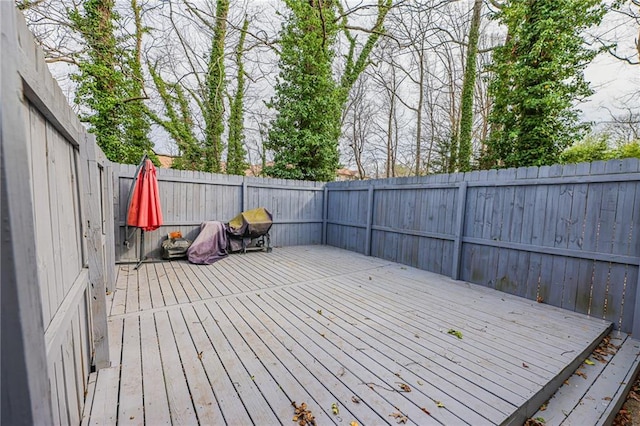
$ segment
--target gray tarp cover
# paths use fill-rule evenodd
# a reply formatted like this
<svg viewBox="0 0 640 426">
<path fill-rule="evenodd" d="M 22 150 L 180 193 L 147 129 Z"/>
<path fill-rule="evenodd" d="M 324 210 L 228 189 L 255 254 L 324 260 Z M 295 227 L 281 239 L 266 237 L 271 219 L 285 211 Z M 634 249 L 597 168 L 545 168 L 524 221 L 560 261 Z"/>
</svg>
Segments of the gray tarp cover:
<svg viewBox="0 0 640 426">
<path fill-rule="evenodd" d="M 211 264 L 227 256 L 227 236 L 224 223 L 216 221 L 208 221 L 202 223 L 200 232 L 193 243 L 189 248 L 187 252 L 188 260 L 193 263 L 198 264 Z"/>
</svg>

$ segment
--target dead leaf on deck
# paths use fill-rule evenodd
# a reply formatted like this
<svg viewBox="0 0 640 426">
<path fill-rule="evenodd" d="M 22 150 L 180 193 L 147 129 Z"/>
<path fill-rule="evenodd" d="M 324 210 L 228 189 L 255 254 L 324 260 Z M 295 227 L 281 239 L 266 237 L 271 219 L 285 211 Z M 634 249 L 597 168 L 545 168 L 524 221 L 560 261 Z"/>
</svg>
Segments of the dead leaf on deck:
<svg viewBox="0 0 640 426">
<path fill-rule="evenodd" d="M 438 401 L 435 401 L 436 404 L 438 408 L 444 408 L 445 406 L 442 402 Z"/>
<path fill-rule="evenodd" d="M 333 402 L 331 408 L 334 415 L 338 415 L 339 413 L 339 409 L 337 403 Z"/>
<path fill-rule="evenodd" d="M 588 365 L 595 365 L 595 363 L 589 359 L 585 359 L 584 363 Z"/>
<path fill-rule="evenodd" d="M 407 423 L 408 419 L 409 418 L 402 413 L 400 412 L 395 412 L 388 415 L 396 419 L 397 423 L 399 424 L 403 424 Z"/>
<path fill-rule="evenodd" d="M 318 309 L 317 312 L 319 315 L 323 315 L 323 313 L 321 309 Z"/>
<path fill-rule="evenodd" d="M 583 372 L 579 370 L 578 370 L 574 373 L 577 375 L 584 378 L 585 379 L 587 379 L 587 375 Z"/>
<path fill-rule="evenodd" d="M 426 408 L 422 407 L 421 408 L 421 409 L 425 414 L 430 415 L 431 415 L 429 411 Z"/>
<path fill-rule="evenodd" d="M 203 351 L 202 351 L 197 354 L 199 355 L 197 355 L 199 360 L 202 360 L 203 355 Z"/>
<path fill-rule="evenodd" d="M 522 366 L 522 367 L 527 368 L 529 368 L 529 366 L 525 363 L 523 361 Z"/>
<path fill-rule="evenodd" d="M 299 407 L 294 400 L 291 404 L 294 408 L 294 415 L 291 421 L 297 422 L 299 426 L 316 426 L 316 422 L 314 417 L 310 410 L 307 409 L 307 404 L 303 402 Z"/>
<path fill-rule="evenodd" d="M 358 422 L 354 421 L 352 421 L 351 423 L 350 421 L 350 426 L 359 426 Z"/>
<path fill-rule="evenodd" d="M 611 401 L 612 399 L 613 398 L 606 396 L 608 397 L 601 398 L 606 401 Z"/>
<path fill-rule="evenodd" d="M 544 301 L 544 299 L 540 296 L 538 296 L 536 300 L 538 304 L 539 303 L 543 303 Z"/>
<path fill-rule="evenodd" d="M 419 380 L 417 382 L 418 385 L 422 386 L 423 384 L 423 382 Z"/>
<path fill-rule="evenodd" d="M 404 392 L 411 392 L 411 390 L 410 386 L 404 383 L 399 383 L 399 385 L 400 389 Z"/>
<path fill-rule="evenodd" d="M 358 397 L 354 396 L 353 395 L 351 399 L 352 401 L 352 402 L 357 404 L 361 402 L 361 401 Z"/>
</svg>

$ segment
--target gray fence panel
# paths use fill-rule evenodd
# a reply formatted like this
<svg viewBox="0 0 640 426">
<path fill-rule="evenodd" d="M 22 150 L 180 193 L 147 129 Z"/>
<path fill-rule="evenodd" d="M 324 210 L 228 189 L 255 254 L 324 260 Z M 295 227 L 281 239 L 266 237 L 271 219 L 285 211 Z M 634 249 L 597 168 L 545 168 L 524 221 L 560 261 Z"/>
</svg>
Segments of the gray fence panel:
<svg viewBox="0 0 640 426">
<path fill-rule="evenodd" d="M 256 178 L 167 169 L 157 169 L 159 191 L 164 223 L 158 230 L 146 232 L 143 253 L 140 253 L 140 231 L 135 228 L 128 228 L 128 237 L 125 236 L 129 192 L 134 180 L 136 165 L 118 165 L 117 170 L 117 194 L 114 198 L 114 208 L 117 213 L 116 226 L 116 261 L 133 261 L 147 257 L 155 258 L 160 257 L 161 244 L 169 232 L 180 231 L 184 237 L 192 240 L 197 237 L 202 222 L 211 220 L 227 222 L 241 212 L 258 207 L 265 207 L 273 214 L 274 224 L 270 233 L 272 244 L 276 246 L 314 244 L 321 244 L 324 192 L 322 183 Z"/>
<path fill-rule="evenodd" d="M 432 176 L 417 178 L 400 178 L 353 183 L 327 183 L 330 236 L 326 244 L 363 252 L 353 241 L 370 231 L 371 255 L 444 274 L 531 299 L 613 321 L 622 330 L 640 332 L 640 303 L 636 303 L 640 247 L 640 163 L 637 158 L 602 162 L 472 172 L 465 174 Z M 364 214 L 353 214 L 355 193 L 364 195 L 373 190 L 371 209 Z M 461 181 L 466 187 L 460 196 Z M 370 227 L 367 222 L 368 217 L 373 219 Z"/>
</svg>

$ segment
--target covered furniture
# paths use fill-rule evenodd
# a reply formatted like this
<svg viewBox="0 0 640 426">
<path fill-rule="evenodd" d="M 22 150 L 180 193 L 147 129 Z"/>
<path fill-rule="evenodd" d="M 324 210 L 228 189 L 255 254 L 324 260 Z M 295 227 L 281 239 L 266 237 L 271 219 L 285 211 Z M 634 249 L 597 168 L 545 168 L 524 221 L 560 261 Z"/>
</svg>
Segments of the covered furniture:
<svg viewBox="0 0 640 426">
<path fill-rule="evenodd" d="M 272 216 L 270 212 L 264 207 L 254 209 L 243 212 L 231 220 L 227 224 L 226 229 L 229 239 L 229 252 L 235 252 L 253 250 L 264 250 L 271 252 L 269 232 L 273 223 Z"/>
</svg>

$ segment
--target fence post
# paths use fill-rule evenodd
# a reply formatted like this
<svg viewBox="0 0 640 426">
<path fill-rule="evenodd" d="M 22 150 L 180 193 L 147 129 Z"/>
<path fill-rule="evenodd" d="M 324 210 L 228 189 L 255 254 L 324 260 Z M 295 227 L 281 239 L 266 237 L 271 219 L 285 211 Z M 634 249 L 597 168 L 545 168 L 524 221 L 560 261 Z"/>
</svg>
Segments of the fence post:
<svg viewBox="0 0 640 426">
<path fill-rule="evenodd" d="M 323 194 L 323 202 L 322 225 L 322 245 L 327 245 L 327 231 L 328 209 L 328 197 L 329 189 L 325 183 Z"/>
<path fill-rule="evenodd" d="M 456 222 L 455 237 L 453 249 L 453 259 L 451 277 L 456 280 L 458 280 L 460 275 L 460 269 L 462 250 L 462 241 L 464 229 L 464 222 L 466 207 L 467 185 L 468 187 L 467 181 L 462 181 L 458 189 L 458 206 L 456 214 Z"/>
<path fill-rule="evenodd" d="M 115 284 L 115 252 L 116 212 L 117 210 L 111 208 L 115 195 L 113 177 L 114 173 L 113 168 L 113 164 L 105 157 L 102 161 L 104 165 L 103 170 L 103 199 L 106 206 L 104 210 L 105 216 L 104 220 L 105 248 L 105 263 L 106 269 L 105 279 L 106 291 L 114 292 Z"/>
<path fill-rule="evenodd" d="M 242 191 L 241 206 L 240 211 L 243 212 L 247 210 L 248 204 L 248 195 L 247 191 L 248 185 L 246 178 L 247 177 L 243 177 L 242 186 Z"/>
<path fill-rule="evenodd" d="M 635 299 L 634 314 L 632 328 L 632 336 L 636 339 L 640 339 L 640 266 L 638 266 L 638 277 L 636 285 L 636 294 Z"/>
<path fill-rule="evenodd" d="M 97 370 L 110 366 L 109 354 L 106 297 L 106 270 L 102 232 L 102 214 L 101 185 L 97 158 L 95 136 L 87 134 L 80 148 L 83 169 L 87 174 L 84 180 L 84 203 L 87 213 L 85 219 L 86 223 L 87 253 L 89 288 L 91 299 L 92 330 L 94 353 L 94 364 Z"/>
<path fill-rule="evenodd" d="M 371 245 L 372 231 L 373 213 L 374 189 L 373 184 L 368 187 L 367 212 L 366 234 L 365 239 L 365 255 L 370 257 L 371 253 Z"/>
</svg>

